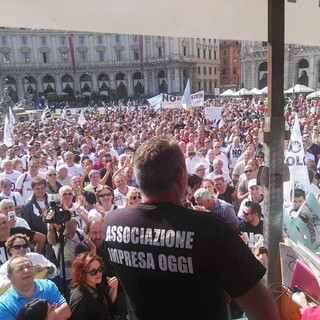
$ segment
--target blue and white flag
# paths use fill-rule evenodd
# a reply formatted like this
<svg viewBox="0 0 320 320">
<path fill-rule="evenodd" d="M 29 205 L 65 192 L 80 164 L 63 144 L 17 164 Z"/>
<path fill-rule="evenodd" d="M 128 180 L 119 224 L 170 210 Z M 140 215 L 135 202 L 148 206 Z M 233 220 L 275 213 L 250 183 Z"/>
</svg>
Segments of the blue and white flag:
<svg viewBox="0 0 320 320">
<path fill-rule="evenodd" d="M 70 108 L 66 107 L 65 107 L 62 112 L 62 118 L 66 120 L 70 120 L 68 119 L 72 116 Z"/>
<path fill-rule="evenodd" d="M 188 79 L 181 102 L 185 110 L 186 110 L 191 106 L 190 89 L 190 79 Z"/>
<path fill-rule="evenodd" d="M 9 147 L 13 145 L 13 141 L 12 130 L 14 128 L 10 128 L 9 119 L 8 121 L 8 117 L 6 114 L 5 118 L 4 127 L 4 134 L 3 141 L 6 146 Z"/>
<path fill-rule="evenodd" d="M 147 100 L 150 105 L 153 109 L 157 110 L 161 108 L 162 98 L 162 94 L 158 94 L 160 95 L 157 95 L 148 99 Z"/>
<path fill-rule="evenodd" d="M 302 140 L 300 127 L 297 113 L 296 112 L 294 125 L 292 131 L 287 153 L 285 157 L 285 164 L 289 167 L 290 175 L 290 182 L 284 183 L 284 200 L 291 202 L 290 195 L 291 191 L 298 188 L 304 190 L 307 195 L 308 191 L 309 193 L 310 185 L 304 149 Z"/>
<path fill-rule="evenodd" d="M 50 110 L 48 106 L 47 105 L 43 112 L 41 117 L 41 121 L 45 123 L 47 123 L 48 120 L 52 118 L 52 116 Z"/>
</svg>

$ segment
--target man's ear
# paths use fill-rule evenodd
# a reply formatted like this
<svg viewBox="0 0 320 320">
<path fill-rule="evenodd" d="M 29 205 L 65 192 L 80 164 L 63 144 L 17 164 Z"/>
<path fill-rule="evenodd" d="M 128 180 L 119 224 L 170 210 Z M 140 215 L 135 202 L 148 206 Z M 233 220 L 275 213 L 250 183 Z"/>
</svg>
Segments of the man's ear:
<svg viewBox="0 0 320 320">
<path fill-rule="evenodd" d="M 12 275 L 11 274 L 7 274 L 8 279 L 11 281 L 12 279 Z"/>
</svg>

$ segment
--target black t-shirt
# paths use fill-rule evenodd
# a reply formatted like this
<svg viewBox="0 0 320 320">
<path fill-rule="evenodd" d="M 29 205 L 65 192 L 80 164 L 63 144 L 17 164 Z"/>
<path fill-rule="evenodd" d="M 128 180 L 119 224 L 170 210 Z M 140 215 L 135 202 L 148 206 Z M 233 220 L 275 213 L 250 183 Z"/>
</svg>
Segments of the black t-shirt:
<svg viewBox="0 0 320 320">
<path fill-rule="evenodd" d="M 233 229 L 216 214 L 190 210 L 180 206 L 168 203 L 157 204 L 140 204 L 109 212 L 104 221 L 103 228 L 103 235 L 106 239 L 105 245 L 110 260 L 120 280 L 128 298 L 128 312 L 131 319 L 199 319 L 222 320 L 227 319 L 224 291 L 228 292 L 232 298 L 241 296 L 254 286 L 262 277 L 266 269 L 256 260 L 248 248 Z"/>
<path fill-rule="evenodd" d="M 0 241 L 0 266 L 8 260 L 9 260 L 10 257 L 8 253 L 5 245 L 5 241 Z"/>
<path fill-rule="evenodd" d="M 231 204 L 232 204 L 233 198 L 232 200 L 232 195 L 235 190 L 236 189 L 232 186 L 228 185 L 226 189 L 225 193 L 219 195 L 218 198 L 219 199 L 223 200 Z"/>
<path fill-rule="evenodd" d="M 239 224 L 238 226 L 238 230 L 245 233 L 248 239 L 248 244 L 249 248 L 252 248 L 257 242 L 263 234 L 263 222 L 264 221 L 260 220 L 258 225 L 256 226 L 254 226 L 242 220 Z"/>
</svg>

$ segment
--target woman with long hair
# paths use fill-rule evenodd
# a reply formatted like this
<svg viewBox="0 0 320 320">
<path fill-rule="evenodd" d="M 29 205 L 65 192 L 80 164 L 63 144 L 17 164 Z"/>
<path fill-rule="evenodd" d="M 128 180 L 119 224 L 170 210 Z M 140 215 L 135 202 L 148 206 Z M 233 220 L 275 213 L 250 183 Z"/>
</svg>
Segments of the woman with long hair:
<svg viewBox="0 0 320 320">
<path fill-rule="evenodd" d="M 125 206 L 123 207 L 126 207 L 137 204 L 141 202 L 141 193 L 139 189 L 137 188 L 133 188 L 135 189 L 130 190 L 127 195 L 125 201 Z"/>
<path fill-rule="evenodd" d="M 91 252 L 85 252 L 76 256 L 76 257 L 72 264 L 71 269 L 72 280 L 71 285 L 72 290 L 69 305 L 73 315 L 68 319 L 73 320 L 106 320 L 110 319 L 110 308 L 112 303 L 116 300 L 118 287 L 118 280 L 115 276 L 111 278 L 107 277 L 108 288 L 102 284 L 102 276 L 104 268 L 104 264 L 101 257 L 91 254 Z"/>
</svg>

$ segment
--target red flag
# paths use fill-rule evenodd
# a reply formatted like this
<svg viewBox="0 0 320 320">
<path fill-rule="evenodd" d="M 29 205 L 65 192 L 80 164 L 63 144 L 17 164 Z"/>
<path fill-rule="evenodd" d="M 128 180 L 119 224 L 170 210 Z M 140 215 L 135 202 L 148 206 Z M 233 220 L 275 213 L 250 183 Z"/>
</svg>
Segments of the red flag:
<svg viewBox="0 0 320 320">
<path fill-rule="evenodd" d="M 141 70 L 143 70 L 143 37 L 145 36 L 141 35 L 139 37 L 139 50 L 140 66 Z"/>
<path fill-rule="evenodd" d="M 74 53 L 73 38 L 74 37 L 70 36 L 68 37 L 69 47 L 69 48 L 71 56 L 73 69 L 73 72 L 76 73 L 75 57 Z"/>
</svg>

